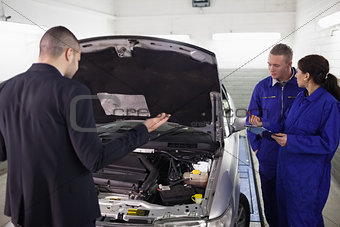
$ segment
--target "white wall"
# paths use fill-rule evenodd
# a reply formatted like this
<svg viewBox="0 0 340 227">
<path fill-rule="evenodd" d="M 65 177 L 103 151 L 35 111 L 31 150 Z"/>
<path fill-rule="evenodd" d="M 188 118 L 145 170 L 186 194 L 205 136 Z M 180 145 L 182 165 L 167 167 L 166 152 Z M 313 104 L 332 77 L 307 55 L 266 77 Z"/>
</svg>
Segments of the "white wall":
<svg viewBox="0 0 340 227">
<path fill-rule="evenodd" d="M 9 22 L 0 22 L 0 48 L 1 52 L 0 57 L 0 61 L 1 65 L 0 70 L 0 82 L 5 80 L 13 76 L 22 72 L 26 71 L 30 65 L 38 60 L 39 48 L 39 41 L 44 31 L 37 27 L 32 25 L 27 25 Z"/>
<path fill-rule="evenodd" d="M 317 23 L 319 19 L 340 10 L 340 2 L 337 0 L 297 0 L 296 25 L 297 28 L 301 26 L 306 23 L 308 23 L 297 31 L 295 37 L 296 37 L 294 46 L 295 54 L 295 63 L 299 59 L 306 55 L 314 53 L 322 55 L 328 59 L 331 67 L 330 72 L 334 74 L 340 79 L 340 33 L 332 36 L 331 32 L 334 27 L 325 28 L 321 28 Z M 323 15 L 318 16 L 321 12 Z M 337 4 L 334 6 L 332 5 Z"/>
<path fill-rule="evenodd" d="M 140 1 L 132 0 L 114 0 L 116 16 L 123 17 L 156 15 L 160 16 L 169 15 L 184 15 L 201 14 L 236 13 L 272 12 L 278 12 L 295 11 L 296 1 L 294 0 L 211 0 L 211 6 L 203 8 L 192 7 L 192 0 L 161 0 L 163 1 L 155 0 Z"/>
<path fill-rule="evenodd" d="M 56 0 L 2 0 L 5 13 L 6 16 L 10 15 L 12 18 L 8 21 L 29 24 L 36 24 L 36 25 L 48 28 L 58 25 L 62 25 L 67 27 L 74 32 L 78 38 L 83 38 L 96 35 L 105 35 L 114 33 L 114 26 L 113 26 L 115 17 L 113 15 L 113 1 L 109 0 L 92 1 L 88 0 L 83 1 L 79 0 L 66 1 Z"/>
<path fill-rule="evenodd" d="M 113 2 L 110 0 L 105 0 L 95 1 L 89 1 L 73 0 L 69 3 L 61 1 L 49 0 L 2 0 L 0 7 L 0 16 L 3 21 L 4 16 L 12 16 L 7 22 L 0 22 L 0 51 L 1 49 L 0 60 L 1 64 L 0 71 L 0 81 L 5 80 L 17 74 L 27 70 L 28 67 L 38 59 L 39 43 L 41 37 L 48 28 L 58 25 L 62 25 L 67 27 L 79 38 L 83 38 L 104 35 L 110 35 L 114 34 L 114 29 Z"/>
</svg>

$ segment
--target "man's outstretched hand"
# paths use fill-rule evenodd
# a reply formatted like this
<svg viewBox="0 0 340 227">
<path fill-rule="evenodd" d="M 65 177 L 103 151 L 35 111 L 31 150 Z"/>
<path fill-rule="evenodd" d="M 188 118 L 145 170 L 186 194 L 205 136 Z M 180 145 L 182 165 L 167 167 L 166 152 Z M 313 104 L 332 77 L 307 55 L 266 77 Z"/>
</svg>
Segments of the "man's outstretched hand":
<svg viewBox="0 0 340 227">
<path fill-rule="evenodd" d="M 144 125 L 147 127 L 148 131 L 149 132 L 150 132 L 156 129 L 166 122 L 170 117 L 171 116 L 170 114 L 162 113 L 153 118 L 147 119 L 148 120 L 144 121 Z"/>
</svg>

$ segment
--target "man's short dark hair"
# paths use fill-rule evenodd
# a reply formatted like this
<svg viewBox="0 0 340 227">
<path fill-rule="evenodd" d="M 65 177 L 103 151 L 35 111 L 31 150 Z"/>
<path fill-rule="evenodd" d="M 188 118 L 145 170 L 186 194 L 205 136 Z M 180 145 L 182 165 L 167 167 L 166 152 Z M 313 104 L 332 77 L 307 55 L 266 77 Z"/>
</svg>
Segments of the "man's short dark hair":
<svg viewBox="0 0 340 227">
<path fill-rule="evenodd" d="M 291 60 L 292 62 L 293 52 L 292 50 L 288 45 L 280 43 L 276 45 L 271 49 L 270 54 L 275 55 L 284 55 L 286 59 L 286 61 L 288 64 Z"/>
<path fill-rule="evenodd" d="M 49 29 L 43 36 L 40 41 L 40 56 L 47 55 L 56 58 L 60 56 L 67 48 L 71 48 L 75 50 L 75 51 L 79 51 L 80 50 L 78 41 L 74 34 L 69 30 L 66 28 L 62 26 L 57 26 Z"/>
</svg>

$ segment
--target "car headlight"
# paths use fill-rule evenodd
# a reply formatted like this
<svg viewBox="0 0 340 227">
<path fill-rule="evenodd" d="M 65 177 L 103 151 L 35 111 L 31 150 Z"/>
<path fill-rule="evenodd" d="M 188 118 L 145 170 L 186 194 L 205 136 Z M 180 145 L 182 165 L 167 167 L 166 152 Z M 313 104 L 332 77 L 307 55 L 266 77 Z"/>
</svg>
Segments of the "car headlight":
<svg viewBox="0 0 340 227">
<path fill-rule="evenodd" d="M 229 205 L 229 206 L 223 214 L 219 217 L 208 221 L 207 226 L 210 227 L 230 227 L 232 223 L 233 217 L 233 210 L 231 205 Z"/>
</svg>

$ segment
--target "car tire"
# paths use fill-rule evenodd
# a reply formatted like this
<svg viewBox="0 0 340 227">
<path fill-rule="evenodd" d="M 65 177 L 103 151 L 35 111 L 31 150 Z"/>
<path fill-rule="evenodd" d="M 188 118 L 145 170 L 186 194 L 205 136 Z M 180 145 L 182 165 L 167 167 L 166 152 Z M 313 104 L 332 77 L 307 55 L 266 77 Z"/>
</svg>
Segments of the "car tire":
<svg viewBox="0 0 340 227">
<path fill-rule="evenodd" d="M 241 192 L 240 196 L 239 201 L 238 213 L 237 220 L 235 224 L 235 227 L 249 227 L 250 223 L 250 208 L 249 203 L 247 197 L 243 194 Z"/>
</svg>

